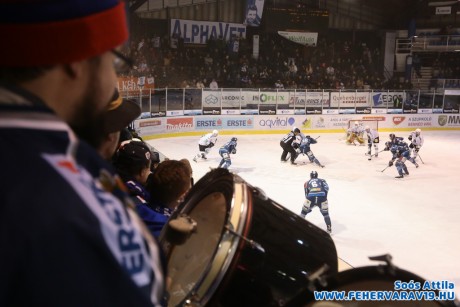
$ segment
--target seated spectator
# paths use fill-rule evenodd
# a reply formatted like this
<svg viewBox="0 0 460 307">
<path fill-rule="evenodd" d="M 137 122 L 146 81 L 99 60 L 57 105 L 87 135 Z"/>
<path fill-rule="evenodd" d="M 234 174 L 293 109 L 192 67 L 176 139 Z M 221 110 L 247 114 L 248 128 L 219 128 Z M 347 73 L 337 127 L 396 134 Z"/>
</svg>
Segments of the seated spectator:
<svg viewBox="0 0 460 307">
<path fill-rule="evenodd" d="M 196 83 L 196 88 L 200 89 L 205 88 L 205 86 L 203 82 L 204 81 L 198 80 Z"/>
<path fill-rule="evenodd" d="M 151 150 L 152 156 L 151 161 L 152 159 L 151 168 L 151 172 L 153 173 L 157 167 L 161 162 L 159 153 Z"/>
<path fill-rule="evenodd" d="M 154 173 L 149 177 L 148 190 L 150 194 L 150 201 L 148 206 L 137 206 L 138 212 L 141 217 L 154 236 L 158 237 L 167 221 L 174 210 L 183 200 L 186 194 L 191 187 L 191 174 L 189 169 L 183 162 L 175 160 L 165 160 L 159 164 Z"/>
<path fill-rule="evenodd" d="M 132 100 L 124 99 L 120 96 L 117 89 L 114 95 L 113 100 L 108 107 L 108 111 L 103 118 L 103 128 L 105 137 L 100 145 L 97 149 L 99 154 L 106 160 L 110 162 L 119 144 L 121 131 L 129 125 L 133 121 L 140 116 L 141 112 L 140 106 Z"/>
<path fill-rule="evenodd" d="M 212 89 L 218 89 L 218 85 L 215 79 L 212 79 L 211 83 L 209 84 L 209 88 Z"/>
<path fill-rule="evenodd" d="M 190 173 L 191 181 L 191 186 L 193 186 L 194 185 L 193 170 L 189 160 L 185 158 L 181 159 L 180 161 L 186 165 Z"/>
<path fill-rule="evenodd" d="M 274 85 L 276 89 L 284 89 L 284 84 L 281 82 L 282 81 L 278 79 L 275 83 L 275 85 Z"/>
<path fill-rule="evenodd" d="M 144 142 L 138 141 L 128 141 L 122 144 L 115 154 L 113 160 L 113 164 L 117 172 L 129 190 L 129 194 L 136 204 L 142 203 L 146 204 L 150 197 L 145 187 L 148 178 L 151 172 L 150 170 L 151 164 L 151 153 L 149 147 Z"/>
</svg>

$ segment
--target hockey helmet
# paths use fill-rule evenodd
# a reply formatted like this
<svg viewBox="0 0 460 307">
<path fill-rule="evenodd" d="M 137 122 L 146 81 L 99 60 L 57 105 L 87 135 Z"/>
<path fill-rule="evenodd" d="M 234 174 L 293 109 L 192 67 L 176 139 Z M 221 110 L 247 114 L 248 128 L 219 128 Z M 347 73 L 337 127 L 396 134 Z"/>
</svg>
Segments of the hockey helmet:
<svg viewBox="0 0 460 307">
<path fill-rule="evenodd" d="M 318 173 L 316 171 L 312 171 L 310 174 L 310 178 L 315 179 L 313 178 L 318 178 Z"/>
<path fill-rule="evenodd" d="M 415 130 L 416 134 L 420 134 L 421 130 L 421 129 L 418 128 Z"/>
<path fill-rule="evenodd" d="M 370 129 L 370 127 L 369 126 L 365 126 L 365 130 L 369 131 Z"/>
<path fill-rule="evenodd" d="M 359 122 L 357 121 L 355 121 L 354 125 L 357 126 L 359 125 Z"/>
<path fill-rule="evenodd" d="M 395 137 L 395 134 L 390 134 L 389 136 L 392 141 Z"/>
<path fill-rule="evenodd" d="M 232 137 L 231 140 L 232 141 L 236 142 L 237 140 L 237 138 L 236 137 Z"/>
<path fill-rule="evenodd" d="M 218 130 L 213 130 L 212 134 L 215 136 L 219 135 L 218 134 Z"/>
<path fill-rule="evenodd" d="M 296 128 L 292 131 L 295 133 L 300 133 L 300 129 L 298 128 Z"/>
</svg>

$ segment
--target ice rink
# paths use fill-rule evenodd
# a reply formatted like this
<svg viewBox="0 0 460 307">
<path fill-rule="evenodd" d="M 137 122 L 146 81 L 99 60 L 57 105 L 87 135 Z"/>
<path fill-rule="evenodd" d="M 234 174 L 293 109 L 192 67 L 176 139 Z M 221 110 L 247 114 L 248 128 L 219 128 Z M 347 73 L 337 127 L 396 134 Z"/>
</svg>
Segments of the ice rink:
<svg viewBox="0 0 460 307">
<path fill-rule="evenodd" d="M 295 166 L 280 162 L 281 148 L 279 144 L 282 135 L 219 135 L 217 145 L 211 151 L 207 160 L 194 163 L 192 159 L 198 150 L 198 136 L 157 139 L 148 141 L 153 146 L 171 159 L 187 158 L 191 161 L 196 181 L 213 167 L 219 164 L 218 148 L 233 136 L 238 137 L 238 153 L 232 156 L 231 171 L 239 175 L 248 183 L 264 190 L 268 197 L 299 215 L 304 199 L 303 185 L 312 170 L 318 171 L 319 177 L 325 179 L 330 186 L 329 203 L 332 222 L 332 237 L 337 248 L 338 256 L 354 267 L 374 265 L 367 257 L 388 253 L 392 255 L 394 264 L 427 280 L 447 280 L 456 283 L 456 297 L 460 295 L 460 145 L 460 131 L 423 131 L 425 142 L 420 154 L 424 164 L 419 160 L 420 167 L 416 168 L 411 162 L 406 162 L 410 175 L 402 179 L 395 179 L 397 172 L 394 166 L 382 171 L 388 164 L 392 153 L 382 152 L 370 162 L 365 154 L 368 146 L 355 146 L 345 145 L 343 134 L 311 134 L 312 138 L 320 136 L 317 144 L 311 146 L 312 151 L 325 168 L 310 164 L 306 156 L 300 156 L 296 162 L 307 164 Z M 316 208 L 305 218 L 325 230 L 325 222 L 319 210 Z M 380 133 L 380 151 L 384 148 L 389 133 Z M 395 133 L 407 139 L 409 132 Z"/>
</svg>

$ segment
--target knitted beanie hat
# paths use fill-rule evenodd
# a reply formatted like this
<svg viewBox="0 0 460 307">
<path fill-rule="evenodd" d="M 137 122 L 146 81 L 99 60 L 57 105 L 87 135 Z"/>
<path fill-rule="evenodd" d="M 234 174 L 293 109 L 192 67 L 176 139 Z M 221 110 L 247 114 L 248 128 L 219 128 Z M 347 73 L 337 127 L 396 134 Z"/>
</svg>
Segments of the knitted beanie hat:
<svg viewBox="0 0 460 307">
<path fill-rule="evenodd" d="M 2 40 L 2 46 L 0 50 L 0 66 L 7 67 L 31 67 L 64 64 L 79 61 L 102 54 L 122 44 L 128 38 L 128 31 L 126 21 L 125 4 L 117 0 L 62 0 L 58 1 L 42 0 L 0 0 L 0 36 Z"/>
</svg>

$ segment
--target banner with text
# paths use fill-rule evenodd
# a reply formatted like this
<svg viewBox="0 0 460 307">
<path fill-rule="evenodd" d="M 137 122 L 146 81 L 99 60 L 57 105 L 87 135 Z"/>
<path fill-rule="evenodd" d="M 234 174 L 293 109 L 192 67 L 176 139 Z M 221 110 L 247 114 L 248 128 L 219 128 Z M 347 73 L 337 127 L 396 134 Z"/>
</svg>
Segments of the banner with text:
<svg viewBox="0 0 460 307">
<path fill-rule="evenodd" d="M 151 89 L 153 91 L 155 87 L 154 78 L 152 77 L 117 77 L 117 87 L 119 91 L 123 97 L 130 96 L 138 96 L 142 90 L 144 95 L 149 94 Z"/>
<path fill-rule="evenodd" d="M 229 41 L 233 36 L 245 38 L 246 36 L 246 27 L 242 24 L 219 22 L 213 22 L 189 20 L 177 19 L 171 19 L 170 28 L 170 37 L 176 36 L 184 38 L 184 43 L 189 44 L 206 44 L 208 39 L 212 37 L 216 39 L 222 36 L 222 40 Z"/>
<path fill-rule="evenodd" d="M 302 45 L 316 47 L 317 43 L 317 41 L 318 33 L 312 32 L 298 32 L 282 31 L 278 31 L 278 34 L 283 37 L 289 40 Z"/>
</svg>

